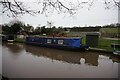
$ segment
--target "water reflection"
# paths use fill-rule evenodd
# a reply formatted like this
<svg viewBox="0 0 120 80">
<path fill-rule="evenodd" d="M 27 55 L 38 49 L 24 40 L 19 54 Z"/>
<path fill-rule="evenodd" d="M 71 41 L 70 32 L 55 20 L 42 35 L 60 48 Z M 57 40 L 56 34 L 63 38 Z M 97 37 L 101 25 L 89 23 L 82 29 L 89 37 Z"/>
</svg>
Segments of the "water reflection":
<svg viewBox="0 0 120 80">
<path fill-rule="evenodd" d="M 116 55 L 110 54 L 100 53 L 87 51 L 83 52 L 76 52 L 61 50 L 48 48 L 42 47 L 33 46 L 29 45 L 25 45 L 16 43 L 17 44 L 13 44 L 5 43 L 7 44 L 3 44 L 3 46 L 9 47 L 8 48 L 14 55 L 18 55 L 20 52 L 21 51 L 25 48 L 26 52 L 29 52 L 27 53 L 35 56 L 40 57 L 42 57 L 40 56 L 50 58 L 52 60 L 57 60 L 69 63 L 76 64 L 81 64 L 81 58 L 84 58 L 85 60 L 85 64 L 94 66 L 98 66 L 98 59 L 100 55 L 103 55 L 109 57 L 109 59 L 110 59 L 114 62 L 115 62 L 119 63 L 120 61 L 120 60 L 119 56 L 114 56 Z"/>
<path fill-rule="evenodd" d="M 24 49 L 24 45 L 19 43 L 4 43 L 2 44 L 3 48 L 4 46 L 8 48 L 10 52 L 11 51 L 14 55 L 19 55 L 20 52 Z"/>
<path fill-rule="evenodd" d="M 84 52 L 74 52 L 62 50 L 53 49 L 49 48 L 39 47 L 27 45 L 19 44 L 15 43 L 13 44 L 9 44 L 5 43 L 2 45 L 3 49 L 3 56 L 2 54 L 3 60 L 3 74 L 8 77 L 17 78 L 15 77 L 22 78 L 43 78 L 47 77 L 51 78 L 67 78 L 65 77 L 72 78 L 94 78 L 92 77 L 100 78 L 102 77 L 107 78 L 105 77 L 114 78 L 118 77 L 118 65 L 120 62 L 120 57 L 116 56 L 112 54 L 102 53 L 86 51 Z M 15 57 L 15 58 L 13 57 L 14 55 Z"/>
<path fill-rule="evenodd" d="M 37 47 L 29 46 L 26 45 L 25 47 L 26 51 L 32 54 L 33 55 L 40 57 L 40 56 L 47 57 L 53 60 L 57 60 L 70 63 L 77 64 L 81 64 L 80 60 L 82 59 L 80 58 L 84 58 L 85 59 L 85 63 L 89 65 L 98 66 L 98 59 L 99 55 L 97 53 L 87 52 L 74 52 L 62 50 L 51 49 L 47 48 L 41 48 Z"/>
</svg>

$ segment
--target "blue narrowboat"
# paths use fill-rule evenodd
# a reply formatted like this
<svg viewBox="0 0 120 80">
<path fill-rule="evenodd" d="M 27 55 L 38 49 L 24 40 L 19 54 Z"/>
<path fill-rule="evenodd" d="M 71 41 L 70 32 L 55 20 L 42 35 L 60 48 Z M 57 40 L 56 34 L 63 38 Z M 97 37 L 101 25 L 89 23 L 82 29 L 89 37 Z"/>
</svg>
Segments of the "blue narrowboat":
<svg viewBox="0 0 120 80">
<path fill-rule="evenodd" d="M 46 47 L 56 48 L 63 49 L 78 50 L 84 50 L 88 48 L 88 46 L 86 45 L 82 45 L 82 38 L 70 38 L 64 37 L 66 38 L 54 37 L 26 37 L 26 44 L 35 45 Z"/>
</svg>

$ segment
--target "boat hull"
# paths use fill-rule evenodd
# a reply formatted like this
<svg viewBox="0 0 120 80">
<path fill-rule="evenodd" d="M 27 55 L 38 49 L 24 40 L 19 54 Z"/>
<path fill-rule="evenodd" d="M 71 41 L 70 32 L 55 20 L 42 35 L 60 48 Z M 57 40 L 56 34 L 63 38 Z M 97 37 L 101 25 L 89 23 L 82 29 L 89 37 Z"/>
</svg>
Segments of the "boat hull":
<svg viewBox="0 0 120 80">
<path fill-rule="evenodd" d="M 26 44 L 37 46 L 46 47 L 60 49 L 66 50 L 70 50 L 79 51 L 88 49 L 88 46 L 86 45 L 81 45 L 81 38 L 41 38 L 43 37 L 36 38 L 32 37 L 28 37 L 26 40 Z M 61 44 L 60 42 L 61 40 Z"/>
</svg>

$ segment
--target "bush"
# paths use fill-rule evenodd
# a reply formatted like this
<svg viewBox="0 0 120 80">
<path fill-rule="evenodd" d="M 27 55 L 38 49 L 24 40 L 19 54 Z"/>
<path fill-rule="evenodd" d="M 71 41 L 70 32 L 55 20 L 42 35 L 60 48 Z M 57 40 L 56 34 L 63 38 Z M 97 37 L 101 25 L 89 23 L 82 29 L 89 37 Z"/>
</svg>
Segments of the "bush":
<svg viewBox="0 0 120 80">
<path fill-rule="evenodd" d="M 25 41 L 26 40 L 21 38 L 17 38 L 13 41 L 17 42 L 24 43 Z"/>
</svg>

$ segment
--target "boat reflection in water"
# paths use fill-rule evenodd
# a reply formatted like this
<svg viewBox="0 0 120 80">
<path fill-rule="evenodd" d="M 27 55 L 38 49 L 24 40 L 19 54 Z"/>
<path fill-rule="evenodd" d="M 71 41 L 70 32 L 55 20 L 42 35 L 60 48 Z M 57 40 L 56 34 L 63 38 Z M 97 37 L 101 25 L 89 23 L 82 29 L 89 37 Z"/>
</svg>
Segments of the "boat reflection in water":
<svg viewBox="0 0 120 80">
<path fill-rule="evenodd" d="M 20 44 L 16 43 L 18 44 L 12 43 L 3 43 L 3 48 L 5 46 L 6 47 L 13 53 L 17 55 L 17 53 L 19 53 L 24 49 L 24 45 L 22 44 Z"/>
<path fill-rule="evenodd" d="M 78 52 L 62 50 L 48 48 L 42 47 L 33 46 L 20 44 L 15 43 L 11 44 L 3 43 L 2 47 L 3 55 L 2 53 L 3 61 L 3 75 L 9 78 L 114 78 L 118 77 L 118 65 L 120 62 L 120 56 L 119 56 L 112 54 L 86 51 L 82 52 Z"/>
<path fill-rule="evenodd" d="M 100 55 L 103 55 L 109 57 L 109 60 L 110 58 L 113 62 L 117 62 L 119 63 L 120 61 L 119 56 L 113 55 L 115 54 L 101 53 L 95 52 L 85 51 L 77 52 L 62 50 L 49 48 L 41 47 L 33 46 L 29 45 L 17 44 L 19 43 L 15 44 L 11 44 L 7 43 L 9 44 L 4 44 L 4 46 L 8 47 L 8 48 L 13 54 L 17 55 L 19 53 L 25 48 L 26 52 L 27 52 L 32 55 L 39 57 L 46 57 L 51 59 L 52 60 L 57 60 L 70 63 L 77 64 L 81 64 L 81 58 L 83 59 L 84 57 L 85 63 L 86 64 L 94 66 L 98 66 L 98 59 Z"/>
<path fill-rule="evenodd" d="M 81 62 L 80 62 L 83 57 L 85 59 L 85 63 L 89 65 L 97 66 L 98 64 L 98 59 L 99 55 L 96 53 L 88 52 L 84 51 L 86 52 L 76 52 L 61 50 L 53 49 L 45 48 L 40 47 L 42 48 L 30 46 L 25 45 L 27 46 L 25 46 L 26 52 L 30 52 L 29 53 L 38 57 L 42 56 L 45 57 L 50 58 L 52 60 L 57 60 L 70 63 L 77 64 L 81 64 Z"/>
<path fill-rule="evenodd" d="M 113 62 L 120 62 L 119 56 L 114 56 L 116 55 L 110 54 L 100 53 L 87 51 L 83 52 L 75 52 L 62 50 L 54 49 L 40 47 L 39 49 L 39 47 L 27 46 L 28 45 L 25 46 L 26 52 L 30 52 L 29 53 L 38 57 L 42 56 L 45 57 L 49 58 L 53 60 L 57 60 L 70 63 L 77 64 L 81 64 L 80 60 L 82 59 L 80 58 L 84 58 L 85 60 L 85 64 L 91 65 L 94 66 L 98 66 L 98 59 L 100 55 L 104 55 L 110 58 L 110 60 L 111 58 Z"/>
</svg>

